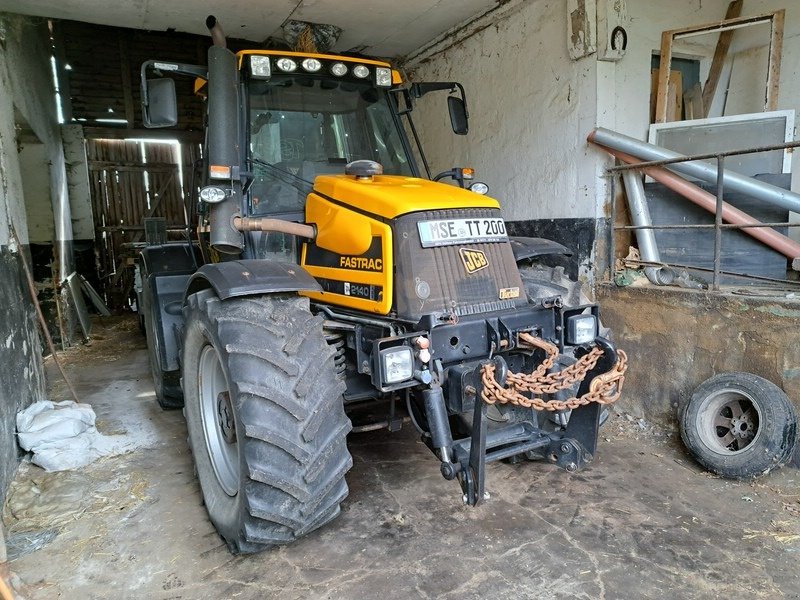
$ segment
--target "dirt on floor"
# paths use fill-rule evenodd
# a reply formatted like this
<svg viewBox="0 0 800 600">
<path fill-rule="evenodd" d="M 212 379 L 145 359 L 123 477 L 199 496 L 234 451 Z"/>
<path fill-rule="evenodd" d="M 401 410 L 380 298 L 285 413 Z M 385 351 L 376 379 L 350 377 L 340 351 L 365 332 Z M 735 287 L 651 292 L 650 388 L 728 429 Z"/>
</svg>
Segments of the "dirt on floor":
<svg viewBox="0 0 800 600">
<path fill-rule="evenodd" d="M 21 595 L 26 599 L 81 598 L 225 599 L 472 598 L 800 598 L 800 471 L 786 467 L 753 482 L 728 481 L 702 471 L 684 451 L 674 430 L 627 414 L 615 414 L 603 428 L 597 458 L 587 469 L 572 475 L 543 463 L 495 464 L 488 466 L 489 501 L 476 509 L 462 506 L 459 486 L 440 477 L 438 464 L 411 427 L 393 435 L 382 431 L 350 436 L 354 466 L 348 477 L 350 493 L 337 520 L 292 545 L 250 556 L 231 556 L 205 515 L 186 442 L 186 431 L 180 411 L 163 412 L 155 402 L 144 343 L 133 318 L 99 321 L 92 343 L 64 353 L 67 370 L 82 399 L 95 407 L 101 432 L 135 437 L 137 444 L 128 454 L 102 459 L 76 472 L 49 473 L 23 463 L 12 487 L 4 513 L 11 563 Z M 52 400 L 67 398 L 51 369 Z"/>
</svg>

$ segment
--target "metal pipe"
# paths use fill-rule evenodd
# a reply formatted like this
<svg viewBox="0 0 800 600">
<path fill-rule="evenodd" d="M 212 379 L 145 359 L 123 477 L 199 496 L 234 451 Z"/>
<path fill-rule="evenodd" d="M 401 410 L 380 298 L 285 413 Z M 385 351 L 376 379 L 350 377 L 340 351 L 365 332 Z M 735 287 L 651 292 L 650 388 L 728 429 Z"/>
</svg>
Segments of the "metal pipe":
<svg viewBox="0 0 800 600">
<path fill-rule="evenodd" d="M 678 193 L 712 213 L 716 213 L 716 200 L 715 196 L 662 167 L 649 167 L 641 169 L 647 175 Z M 800 256 L 800 244 L 789 238 L 771 229 L 755 228 L 742 229 L 747 234 L 761 241 L 792 260 Z M 723 201 L 722 217 L 726 222 L 742 225 L 764 225 L 760 221 Z M 636 158 L 623 152 L 598 145 L 614 156 L 629 164 L 634 164 L 641 162 Z"/>
<path fill-rule="evenodd" d="M 214 45 L 223 48 L 227 48 L 226 38 L 222 27 L 213 15 L 209 15 L 206 20 L 206 26 L 209 30 L 212 41 Z"/>
<path fill-rule="evenodd" d="M 714 253 L 714 268 L 712 282 L 713 290 L 719 290 L 719 282 L 721 266 L 722 234 L 722 215 L 724 200 L 724 176 L 725 172 L 724 165 L 725 157 L 721 155 L 717 157 L 717 184 L 715 210 L 715 230 Z"/>
<path fill-rule="evenodd" d="M 644 191 L 643 183 L 640 175 L 633 171 L 624 171 L 623 176 L 632 223 L 637 226 L 651 226 L 652 222 Z M 635 233 L 640 253 L 643 260 L 656 263 L 660 263 L 660 254 L 656 243 L 655 232 L 651 229 L 639 229 Z M 670 285 L 674 279 L 674 273 L 669 268 L 647 266 L 644 270 L 648 279 L 655 285 Z"/>
<path fill-rule="evenodd" d="M 635 166 L 624 164 L 607 168 L 607 172 L 618 172 L 648 166 L 665 166 L 680 162 L 716 159 L 717 156 L 722 155 L 727 157 L 748 154 L 753 154 L 778 150 L 788 150 L 800 147 L 800 141 L 765 146 L 760 146 L 743 149 L 721 152 L 701 154 L 694 154 L 671 159 L 648 161 L 644 161 L 640 164 Z"/>
<path fill-rule="evenodd" d="M 233 217 L 233 225 L 236 230 L 243 231 L 281 232 L 306 238 L 313 240 L 316 236 L 315 226 L 278 219 L 259 217 L 254 218 L 248 217 Z"/>
<path fill-rule="evenodd" d="M 723 175 L 728 189 L 781 207 L 794 212 L 800 212 L 800 195 L 790 191 L 726 170 Z M 589 134 L 587 140 L 593 143 L 638 157 L 644 160 L 661 160 L 684 159 L 688 157 L 661 147 L 649 144 L 604 128 L 597 128 Z M 670 171 L 696 178 L 708 183 L 715 183 L 717 179 L 717 165 L 700 162 L 684 162 L 671 164 L 667 167 Z"/>
</svg>

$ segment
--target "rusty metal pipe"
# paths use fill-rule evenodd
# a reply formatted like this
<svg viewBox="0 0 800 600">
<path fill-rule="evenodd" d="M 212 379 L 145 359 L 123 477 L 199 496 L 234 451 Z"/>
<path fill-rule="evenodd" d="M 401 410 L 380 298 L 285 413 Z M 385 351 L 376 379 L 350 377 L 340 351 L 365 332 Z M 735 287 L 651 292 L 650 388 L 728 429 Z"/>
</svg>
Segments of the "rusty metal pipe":
<svg viewBox="0 0 800 600">
<path fill-rule="evenodd" d="M 259 217 L 260 218 L 240 217 L 234 217 L 233 222 L 234 228 L 242 232 L 246 231 L 279 232 L 295 235 L 313 240 L 316 236 L 316 231 L 315 226 L 278 219 Z"/>
<path fill-rule="evenodd" d="M 209 30 L 212 41 L 215 46 L 226 48 L 227 46 L 226 38 L 222 27 L 213 15 L 209 15 L 206 20 L 206 26 Z"/>
<path fill-rule="evenodd" d="M 641 169 L 645 174 L 703 208 L 709 212 L 715 215 L 717 200 L 715 196 L 662 167 L 649 167 Z M 790 259 L 800 258 L 800 244 L 786 236 L 769 228 L 747 228 L 741 230 L 754 238 L 759 240 Z M 722 217 L 725 222 L 741 225 L 763 225 L 763 223 L 723 201 Z M 601 148 L 629 165 L 641 162 L 637 157 L 597 144 Z"/>
</svg>

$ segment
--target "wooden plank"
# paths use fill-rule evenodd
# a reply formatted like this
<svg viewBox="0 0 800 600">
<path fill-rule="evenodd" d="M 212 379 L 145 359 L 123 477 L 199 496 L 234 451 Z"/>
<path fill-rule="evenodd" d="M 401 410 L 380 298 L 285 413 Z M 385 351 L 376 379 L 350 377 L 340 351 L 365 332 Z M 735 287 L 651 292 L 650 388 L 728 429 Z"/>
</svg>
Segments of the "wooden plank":
<svg viewBox="0 0 800 600">
<path fill-rule="evenodd" d="M 784 34 L 785 10 L 779 10 L 774 14 L 770 38 L 770 48 L 765 108 L 766 111 L 774 111 L 778 109 L 782 52 Z"/>
<path fill-rule="evenodd" d="M 701 101 L 704 108 L 704 113 L 693 118 L 706 118 L 710 109 L 729 50 L 734 34 L 733 30 L 721 32 L 719 36 L 708 77 L 703 88 Z M 743 0 L 733 0 L 729 5 L 726 13 L 725 20 L 729 20 L 740 17 L 743 5 Z"/>
<path fill-rule="evenodd" d="M 669 31 L 675 39 L 682 39 L 699 35 L 736 29 L 772 20 L 777 12 L 768 12 L 753 16 L 739 17 L 732 19 L 713 22 L 696 26 L 691 26 Z"/>
<path fill-rule="evenodd" d="M 664 123 L 667 119 L 668 92 L 671 66 L 673 37 L 671 31 L 664 31 L 662 35 L 660 57 L 660 63 L 656 95 L 656 107 L 654 123 Z"/>
<path fill-rule="evenodd" d="M 693 87 L 683 94 L 684 110 L 684 117 L 686 120 L 699 119 L 705 118 L 706 114 L 703 102 L 703 90 L 699 83 L 696 83 Z"/>
</svg>

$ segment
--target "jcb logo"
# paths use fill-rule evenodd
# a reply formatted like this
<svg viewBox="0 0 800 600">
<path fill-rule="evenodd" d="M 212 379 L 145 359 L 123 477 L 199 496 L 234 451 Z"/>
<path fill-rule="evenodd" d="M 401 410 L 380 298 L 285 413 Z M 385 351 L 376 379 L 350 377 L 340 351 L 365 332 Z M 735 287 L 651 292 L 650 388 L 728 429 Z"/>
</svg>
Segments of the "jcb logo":
<svg viewBox="0 0 800 600">
<path fill-rule="evenodd" d="M 485 254 L 483 251 L 470 249 L 461 248 L 459 251 L 467 272 L 470 274 L 487 267 L 489 263 Z"/>
</svg>

